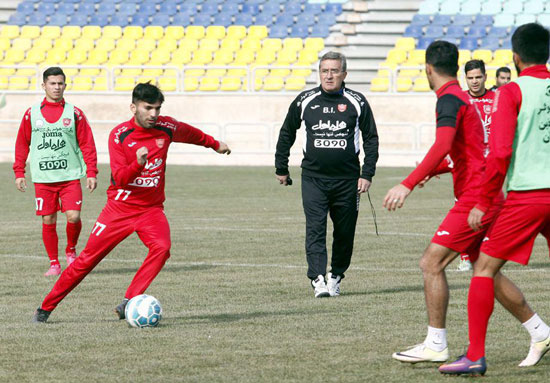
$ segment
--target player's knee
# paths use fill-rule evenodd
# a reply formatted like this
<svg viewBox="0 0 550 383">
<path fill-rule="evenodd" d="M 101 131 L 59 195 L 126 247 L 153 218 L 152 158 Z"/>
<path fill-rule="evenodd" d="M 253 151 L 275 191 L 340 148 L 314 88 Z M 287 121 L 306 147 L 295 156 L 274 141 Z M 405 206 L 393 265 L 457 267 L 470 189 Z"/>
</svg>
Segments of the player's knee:
<svg viewBox="0 0 550 383">
<path fill-rule="evenodd" d="M 66 212 L 67 220 L 70 224 L 71 223 L 75 224 L 79 222 L 80 222 L 80 212 L 78 211 L 68 211 Z"/>
<path fill-rule="evenodd" d="M 442 272 L 445 268 L 443 263 L 438 258 L 433 256 L 434 255 L 426 251 L 420 260 L 419 264 L 420 268 L 424 274 L 436 274 Z"/>
<path fill-rule="evenodd" d="M 42 220 L 44 224 L 49 225 L 57 224 L 56 223 L 57 218 L 56 214 L 52 214 L 50 215 L 46 215 L 42 216 Z"/>
<path fill-rule="evenodd" d="M 164 240 L 159 240 L 154 243 L 152 247 L 158 252 L 163 254 L 167 254 L 167 258 L 169 257 L 169 253 L 171 248 L 171 242 L 169 239 L 168 241 Z"/>
</svg>

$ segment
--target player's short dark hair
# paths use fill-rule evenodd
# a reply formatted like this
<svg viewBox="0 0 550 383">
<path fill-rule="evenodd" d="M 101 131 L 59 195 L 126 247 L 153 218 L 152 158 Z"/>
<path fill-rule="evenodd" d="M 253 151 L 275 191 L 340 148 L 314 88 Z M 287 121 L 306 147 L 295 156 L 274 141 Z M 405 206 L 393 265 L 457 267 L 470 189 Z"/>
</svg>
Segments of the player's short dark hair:
<svg viewBox="0 0 550 383">
<path fill-rule="evenodd" d="M 56 76 L 60 75 L 63 76 L 63 80 L 65 83 L 66 77 L 63 71 L 60 67 L 48 67 L 43 73 L 43 80 L 44 84 L 46 82 L 48 77 L 51 76 Z"/>
<path fill-rule="evenodd" d="M 156 86 L 148 82 L 146 83 L 141 83 L 137 84 L 133 90 L 132 95 L 132 103 L 135 104 L 140 101 L 143 101 L 152 104 L 159 102 L 162 104 L 164 101 L 164 96 L 160 89 Z"/>
<path fill-rule="evenodd" d="M 431 43 L 426 50 L 426 63 L 432 65 L 436 71 L 440 74 L 456 77 L 459 68 L 458 63 L 458 50 L 457 46 L 449 42 L 441 40 L 438 40 Z"/>
<path fill-rule="evenodd" d="M 485 65 L 483 60 L 471 60 L 465 63 L 464 71 L 466 74 L 470 71 L 476 69 L 480 69 L 481 73 L 484 74 L 486 73 Z"/>
<path fill-rule="evenodd" d="M 514 33 L 511 40 L 513 52 L 519 56 L 523 63 L 530 64 L 544 64 L 548 61 L 549 55 L 549 50 L 550 34 L 548 30 L 538 23 L 530 23 L 520 26 Z"/>
<path fill-rule="evenodd" d="M 319 69 L 320 67 L 322 62 L 326 60 L 338 60 L 341 62 L 341 66 L 342 72 L 346 72 L 347 70 L 347 61 L 345 55 L 341 53 L 332 51 L 329 51 L 322 56 L 319 62 Z"/>
<path fill-rule="evenodd" d="M 502 73 L 506 73 L 511 74 L 511 70 L 507 67 L 501 67 L 497 69 L 496 73 L 496 77 L 497 77 Z"/>
</svg>

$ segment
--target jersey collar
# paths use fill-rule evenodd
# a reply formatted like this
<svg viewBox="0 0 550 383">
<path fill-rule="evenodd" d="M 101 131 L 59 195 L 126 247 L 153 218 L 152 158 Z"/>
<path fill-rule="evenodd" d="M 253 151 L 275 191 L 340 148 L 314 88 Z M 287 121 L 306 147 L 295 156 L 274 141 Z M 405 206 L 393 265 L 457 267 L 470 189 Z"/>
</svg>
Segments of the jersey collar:
<svg viewBox="0 0 550 383">
<path fill-rule="evenodd" d="M 455 85 L 460 87 L 460 86 L 457 79 L 449 81 L 442 86 L 437 90 L 436 94 L 438 98 L 442 96 L 445 91 L 452 86 Z"/>
</svg>

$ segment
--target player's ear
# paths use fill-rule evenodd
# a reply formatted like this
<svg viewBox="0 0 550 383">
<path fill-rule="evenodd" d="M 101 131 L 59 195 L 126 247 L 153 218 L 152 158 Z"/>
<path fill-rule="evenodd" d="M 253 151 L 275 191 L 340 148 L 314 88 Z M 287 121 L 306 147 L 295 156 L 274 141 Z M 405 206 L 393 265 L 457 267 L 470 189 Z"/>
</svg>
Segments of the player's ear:
<svg viewBox="0 0 550 383">
<path fill-rule="evenodd" d="M 137 108 L 135 104 L 133 103 L 130 104 L 130 109 L 133 114 L 136 114 Z"/>
</svg>

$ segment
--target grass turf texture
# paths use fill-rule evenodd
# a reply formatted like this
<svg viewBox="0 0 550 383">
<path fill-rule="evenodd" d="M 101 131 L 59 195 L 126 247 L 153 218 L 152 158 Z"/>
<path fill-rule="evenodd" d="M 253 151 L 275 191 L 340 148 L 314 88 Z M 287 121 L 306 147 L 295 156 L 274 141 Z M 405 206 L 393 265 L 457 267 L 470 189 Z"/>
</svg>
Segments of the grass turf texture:
<svg viewBox="0 0 550 383">
<path fill-rule="evenodd" d="M 305 274 L 304 219 L 301 206 L 299 169 L 293 169 L 295 186 L 279 187 L 271 168 L 168 167 L 166 210 L 172 229 L 172 257 L 147 292 L 160 300 L 165 315 L 158 328 L 137 330 L 116 319 L 113 312 L 147 251 L 135 235 L 120 244 L 56 309 L 45 326 L 29 323 L 33 312 L 55 281 L 42 275 L 49 265 L 41 243 L 41 222 L 34 214 L 34 191 L 31 185 L 24 195 L 15 190 L 9 164 L 0 164 L 9 181 L 0 186 L 3 203 L 0 231 L 0 307 L 2 318 L 0 337 L 0 381 L 19 382 L 49 381 L 62 382 L 86 381 L 179 382 L 381 382 L 426 382 L 443 380 L 434 365 L 405 365 L 391 359 L 391 353 L 422 341 L 427 330 L 421 274 L 417 266 L 419 257 L 453 200 L 449 177 L 431 181 L 424 189 L 414 191 L 400 211 L 388 214 L 380 206 L 386 191 L 404 177 L 410 169 L 379 169 L 371 191 L 381 235 L 376 237 L 367 197 L 363 196 L 351 268 L 342 284 L 342 297 L 316 300 Z M 484 382 L 542 382 L 550 378 L 550 359 L 547 355 L 536 368 L 521 369 L 515 366 L 526 356 L 530 339 L 518 322 L 497 304 L 489 328 L 487 351 L 489 367 Z M 548 272 L 550 267 L 545 243 L 538 239 L 530 267 L 507 264 L 505 271 L 524 291 L 531 304 L 542 317 L 550 321 Z M 466 301 L 470 272 L 456 272 L 456 261 L 448 273 L 451 295 L 447 323 L 452 359 L 463 352 L 467 344 Z M 82 249 L 104 202 L 109 170 L 102 166 L 98 191 L 84 194 L 83 229 L 78 249 Z M 65 246 L 64 219 L 59 217 L 60 250 Z"/>
</svg>

